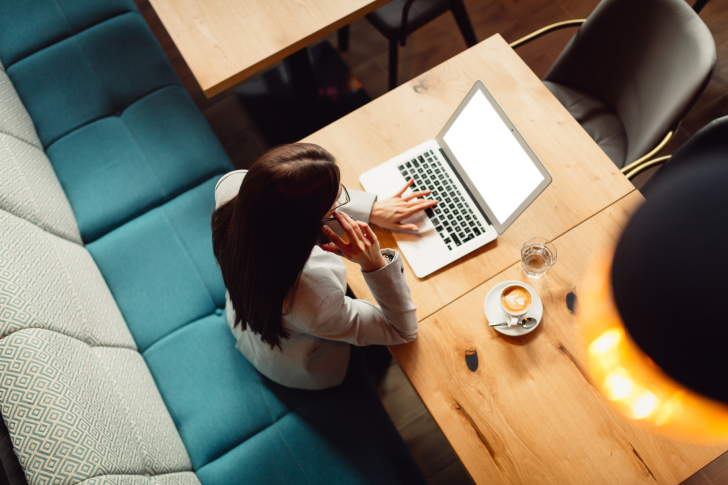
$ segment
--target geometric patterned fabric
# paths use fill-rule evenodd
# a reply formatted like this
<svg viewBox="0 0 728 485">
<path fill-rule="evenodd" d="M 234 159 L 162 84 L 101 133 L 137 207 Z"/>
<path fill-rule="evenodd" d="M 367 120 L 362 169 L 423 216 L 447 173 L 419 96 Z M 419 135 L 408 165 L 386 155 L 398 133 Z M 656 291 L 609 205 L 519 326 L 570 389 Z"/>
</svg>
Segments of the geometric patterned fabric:
<svg viewBox="0 0 728 485">
<path fill-rule="evenodd" d="M 107 368 L 130 358 L 108 353 L 97 354 L 87 345 L 75 339 L 42 329 L 25 329 L 0 340 L 0 404 L 16 453 L 30 485 L 50 483 L 71 484 L 102 475 L 150 474 L 154 468 L 165 468 L 169 471 L 190 471 L 191 466 L 179 439 L 163 443 L 150 440 L 150 428 L 140 430 L 138 416 L 133 415 L 141 403 L 129 402 L 126 384 L 118 385 L 118 372 L 110 376 Z M 131 398 L 157 402 L 156 406 L 163 406 L 159 394 L 144 396 L 137 393 Z M 177 462 L 161 467 L 158 459 L 163 455 L 174 456 Z M 141 367 L 135 362 L 130 370 L 138 373 Z M 153 394 L 155 387 L 143 386 Z M 147 371 L 146 383 L 152 381 Z M 133 353 L 128 350 L 116 350 L 120 352 Z M 161 450 L 160 446 L 173 449 Z"/>
<path fill-rule="evenodd" d="M 144 458 L 144 473 L 152 475 L 156 475 L 192 469 L 189 457 L 179 434 L 164 404 L 152 377 L 142 356 L 134 350 L 104 347 L 92 347 L 92 353 L 96 356 L 121 399 Z"/>
<path fill-rule="evenodd" d="M 81 242 L 80 234 L 68 200 L 48 159 L 43 150 L 30 117 L 19 99 L 15 89 L 0 64 L 0 209 L 10 212 L 52 233 L 77 243 Z"/>
<path fill-rule="evenodd" d="M 96 477 L 82 482 L 80 485 L 200 485 L 200 482 L 195 474 L 191 472 L 183 472 L 156 476 L 120 475 Z"/>
<path fill-rule="evenodd" d="M 34 225 L 6 212 L 0 211 L 0 274 L 0 338 L 24 328 L 45 328 L 76 338 L 90 345 L 103 345 L 136 349 L 136 345 L 102 276 L 87 250 L 83 247 L 48 233 Z"/>
</svg>

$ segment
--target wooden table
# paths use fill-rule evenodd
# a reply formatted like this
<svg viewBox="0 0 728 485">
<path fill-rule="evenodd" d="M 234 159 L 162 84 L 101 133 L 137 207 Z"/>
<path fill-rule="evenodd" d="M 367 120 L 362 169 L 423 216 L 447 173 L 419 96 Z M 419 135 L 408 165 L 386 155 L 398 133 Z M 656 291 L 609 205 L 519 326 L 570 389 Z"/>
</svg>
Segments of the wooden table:
<svg viewBox="0 0 728 485">
<path fill-rule="evenodd" d="M 578 322 L 565 306 L 566 293 L 577 290 L 592 253 L 615 243 L 623 225 L 643 200 L 638 192 L 498 34 L 494 36 L 305 139 L 328 148 L 337 158 L 346 187 L 361 188 L 357 175 L 436 135 L 476 80 L 482 79 L 553 176 L 553 182 L 498 240 L 422 280 L 415 277 L 407 265 L 408 279 L 421 324 L 417 340 L 390 349 L 476 483 L 490 484 L 527 483 L 580 484 L 679 483 L 728 449 L 728 445 L 716 446 L 689 445 L 651 434 L 614 412 L 590 382 L 580 344 Z M 519 339 L 505 338 L 488 327 L 483 310 L 484 297 L 495 284 L 508 279 L 527 281 L 518 266 L 521 244 L 533 235 L 554 239 L 559 255 L 555 266 L 543 280 L 528 280 L 544 300 L 545 312 L 541 325 L 534 332 Z M 356 265 L 348 265 L 348 282 L 359 297 L 373 300 Z M 466 366 L 465 351 L 478 353 L 479 365 L 475 372 Z M 396 247 L 396 243 L 387 231 L 377 231 L 383 246 Z"/>
<path fill-rule="evenodd" d="M 218 0 L 149 0 L 206 95 L 210 97 L 230 87 L 387 3 L 392 0 L 246 0 L 240 1 Z"/>
<path fill-rule="evenodd" d="M 553 181 L 507 231 L 492 243 L 424 279 L 417 279 L 406 262 L 408 279 L 419 316 L 422 320 L 516 262 L 523 241 L 535 236 L 554 239 L 632 191 L 634 187 L 502 38 L 497 34 L 305 139 L 322 145 L 334 154 L 341 168 L 343 184 L 351 188 L 361 188 L 358 175 L 420 143 L 437 135 L 477 79 L 484 82 L 552 175 Z M 349 284 L 357 296 L 371 297 L 365 283 L 353 264 L 350 268 Z M 383 246 L 397 245 L 389 232 L 379 232 Z"/>
</svg>

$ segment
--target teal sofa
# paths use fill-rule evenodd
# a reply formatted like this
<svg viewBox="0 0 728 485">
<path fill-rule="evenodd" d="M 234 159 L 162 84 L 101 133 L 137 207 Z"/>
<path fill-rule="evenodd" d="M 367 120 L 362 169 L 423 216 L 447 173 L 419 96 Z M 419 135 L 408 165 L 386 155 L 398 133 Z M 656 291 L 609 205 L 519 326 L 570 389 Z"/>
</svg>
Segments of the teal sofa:
<svg viewBox="0 0 728 485">
<path fill-rule="evenodd" d="M 0 4 L 0 314 L 0 411 L 6 428 L 0 458 L 12 484 L 130 484 L 339 483 L 411 484 L 425 481 L 377 397 L 360 354 L 354 351 L 344 384 L 325 391 L 297 391 L 277 385 L 256 372 L 236 348 L 225 317 L 225 289 L 212 252 L 210 218 L 214 205 L 214 185 L 221 175 L 233 169 L 227 155 L 182 86 L 132 0 L 3 0 Z"/>
</svg>

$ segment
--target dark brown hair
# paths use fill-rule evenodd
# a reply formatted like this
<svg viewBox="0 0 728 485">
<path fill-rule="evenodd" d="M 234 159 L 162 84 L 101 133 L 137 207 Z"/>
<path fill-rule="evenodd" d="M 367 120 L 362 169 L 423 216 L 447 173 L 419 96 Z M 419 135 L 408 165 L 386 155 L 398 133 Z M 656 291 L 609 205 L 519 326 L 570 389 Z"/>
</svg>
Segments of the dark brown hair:
<svg viewBox="0 0 728 485">
<path fill-rule="evenodd" d="M 213 249 L 236 316 L 234 326 L 240 325 L 244 330 L 248 327 L 273 348 L 289 337 L 282 323 L 284 298 L 290 289 L 294 293 L 302 271 L 321 231 L 321 220 L 335 202 L 339 189 L 340 173 L 334 158 L 328 151 L 314 144 L 298 143 L 282 146 L 272 149 L 255 162 L 246 175 L 237 196 L 215 210 L 212 216 Z"/>
</svg>

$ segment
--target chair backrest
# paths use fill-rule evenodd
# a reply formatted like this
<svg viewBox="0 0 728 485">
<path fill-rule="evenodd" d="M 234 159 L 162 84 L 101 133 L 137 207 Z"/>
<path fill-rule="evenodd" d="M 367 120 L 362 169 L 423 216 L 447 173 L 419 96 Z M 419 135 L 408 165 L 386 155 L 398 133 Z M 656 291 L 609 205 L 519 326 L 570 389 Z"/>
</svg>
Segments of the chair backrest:
<svg viewBox="0 0 728 485">
<path fill-rule="evenodd" d="M 689 170 L 693 167 L 709 165 L 719 165 L 728 166 L 728 115 L 713 121 L 691 136 L 653 176 L 641 189 L 646 198 L 655 187 L 660 185 L 660 181 L 674 172 Z"/>
<path fill-rule="evenodd" d="M 628 140 L 627 163 L 636 160 L 654 148 L 669 131 L 674 129 L 706 87 L 716 65 L 716 46 L 710 31 L 685 0 L 603 0 L 594 10 L 565 48 L 543 79 L 571 87 L 602 100 L 616 112 L 624 125 Z"/>
</svg>

